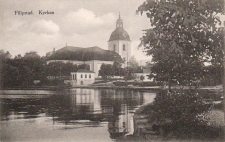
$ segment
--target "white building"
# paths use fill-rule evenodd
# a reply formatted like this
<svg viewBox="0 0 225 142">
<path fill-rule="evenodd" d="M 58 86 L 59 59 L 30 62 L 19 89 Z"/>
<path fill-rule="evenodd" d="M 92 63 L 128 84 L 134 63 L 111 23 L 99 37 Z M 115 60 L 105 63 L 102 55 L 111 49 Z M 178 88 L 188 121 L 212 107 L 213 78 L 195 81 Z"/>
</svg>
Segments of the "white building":
<svg viewBox="0 0 225 142">
<path fill-rule="evenodd" d="M 83 69 L 81 69 L 76 72 L 71 72 L 71 85 L 73 86 L 82 85 L 86 85 L 93 84 L 95 80 L 95 73 L 91 71 Z"/>
</svg>

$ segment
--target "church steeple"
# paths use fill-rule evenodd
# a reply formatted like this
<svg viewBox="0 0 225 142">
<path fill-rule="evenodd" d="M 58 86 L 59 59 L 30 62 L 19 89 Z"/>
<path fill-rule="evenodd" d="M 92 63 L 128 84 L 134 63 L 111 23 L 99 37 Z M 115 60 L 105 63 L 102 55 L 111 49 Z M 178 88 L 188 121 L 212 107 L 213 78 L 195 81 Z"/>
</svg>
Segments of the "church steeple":
<svg viewBox="0 0 225 142">
<path fill-rule="evenodd" d="M 123 28 L 123 22 L 121 18 L 120 14 L 119 12 L 119 17 L 116 23 L 116 28 Z"/>
<path fill-rule="evenodd" d="M 123 25 L 123 19 L 122 21 L 121 17 L 119 12 L 119 16 L 116 22 L 116 28 L 112 33 L 110 36 L 108 43 L 108 50 L 113 51 L 119 54 L 124 61 L 126 61 L 124 65 L 123 63 L 123 67 L 126 67 L 128 63 L 131 56 L 131 41 L 128 33 L 124 30 Z"/>
</svg>

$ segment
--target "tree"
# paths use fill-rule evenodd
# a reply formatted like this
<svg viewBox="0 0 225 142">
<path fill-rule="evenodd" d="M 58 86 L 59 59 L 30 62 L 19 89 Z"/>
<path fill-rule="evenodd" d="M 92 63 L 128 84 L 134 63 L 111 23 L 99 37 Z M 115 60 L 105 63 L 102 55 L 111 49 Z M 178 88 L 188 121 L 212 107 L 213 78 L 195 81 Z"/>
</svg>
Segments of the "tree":
<svg viewBox="0 0 225 142">
<path fill-rule="evenodd" d="M 139 66 L 139 64 L 134 56 L 132 56 L 129 61 L 128 63 L 129 69 L 132 73 L 135 73 L 142 72 L 141 66 Z"/>
<path fill-rule="evenodd" d="M 152 67 L 152 73 L 156 74 L 156 80 L 169 82 L 169 84 L 174 83 L 184 85 L 193 85 L 194 82 L 201 79 L 204 72 L 203 68 L 204 66 L 204 62 L 208 61 L 212 62 L 219 58 L 222 59 L 222 48 L 223 42 L 221 33 L 222 29 L 216 26 L 221 23 L 217 13 L 222 13 L 223 7 L 223 0 L 216 0 L 214 1 L 208 0 L 148 0 L 138 7 L 138 11 L 142 13 L 145 12 L 151 23 L 152 29 L 145 30 L 145 34 L 141 39 L 141 44 L 144 45 L 147 55 L 152 55 L 153 66 Z"/>
<path fill-rule="evenodd" d="M 173 131 L 177 135 L 188 138 L 192 138 L 193 135 L 197 136 L 201 136 L 209 131 L 204 128 L 208 127 L 203 118 L 205 112 L 209 110 L 209 102 L 201 98 L 197 90 L 191 90 L 191 88 L 187 90 L 171 90 L 170 86 L 173 83 L 192 86 L 197 81 L 203 78 L 207 71 L 205 68 L 204 63 L 209 62 L 212 64 L 216 64 L 220 62 L 223 57 L 223 44 L 222 29 L 217 26 L 221 24 L 218 14 L 223 12 L 224 0 L 214 0 L 216 1 L 208 0 L 148 0 L 138 7 L 138 12 L 145 13 L 150 20 L 152 28 L 145 30 L 145 34 L 141 39 L 141 43 L 144 47 L 147 54 L 152 56 L 152 60 L 153 62 L 151 70 L 155 79 L 161 81 L 169 82 L 169 91 L 167 91 L 163 94 L 157 94 L 157 95 L 153 103 L 147 110 L 151 110 L 154 112 L 149 112 L 152 117 L 153 121 L 157 121 L 161 126 L 165 125 L 170 126 L 169 131 Z"/>
<path fill-rule="evenodd" d="M 24 56 L 24 58 L 40 58 L 40 57 L 37 53 L 36 51 L 32 51 L 30 52 L 26 52 Z"/>
<path fill-rule="evenodd" d="M 10 59 L 12 57 L 10 53 L 8 52 L 10 51 L 6 51 L 6 53 L 4 50 L 0 50 L 0 61 L 7 59 Z"/>
<path fill-rule="evenodd" d="M 138 73 L 142 72 L 142 67 L 140 66 L 139 65 L 135 57 L 133 56 L 132 56 L 129 61 L 128 64 L 128 68 L 127 66 L 124 70 L 124 74 L 125 80 L 129 80 L 137 78 L 136 77 L 134 74 L 134 73 Z"/>
<path fill-rule="evenodd" d="M 122 65 L 120 62 L 115 61 L 113 64 L 113 74 L 116 76 L 123 76 L 124 75 Z"/>
<path fill-rule="evenodd" d="M 99 75 L 102 76 L 102 77 L 105 81 L 111 77 L 112 75 L 113 77 L 113 66 L 109 64 L 102 64 L 99 71 Z"/>
<path fill-rule="evenodd" d="M 60 76 L 70 76 L 71 71 L 72 72 L 76 72 L 79 68 L 78 69 L 77 65 L 73 65 L 72 63 L 65 63 L 58 61 L 60 62 L 52 62 L 46 65 L 46 67 L 45 71 L 47 76 L 54 76 L 56 78 Z"/>
</svg>

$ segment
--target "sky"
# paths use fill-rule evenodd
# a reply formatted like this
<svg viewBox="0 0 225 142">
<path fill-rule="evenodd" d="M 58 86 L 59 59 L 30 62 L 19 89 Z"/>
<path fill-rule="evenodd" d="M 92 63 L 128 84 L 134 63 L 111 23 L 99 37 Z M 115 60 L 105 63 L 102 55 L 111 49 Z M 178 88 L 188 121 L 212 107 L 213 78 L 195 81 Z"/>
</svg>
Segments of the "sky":
<svg viewBox="0 0 225 142">
<path fill-rule="evenodd" d="M 140 39 L 143 34 L 143 30 L 150 28 L 150 23 L 146 15 L 136 14 L 139 5 L 140 5 L 146 0 L 0 0 L 0 22 L 0 31 L 2 34 L 0 37 L 0 43 L 1 41 L 0 49 L 11 52 L 9 53 L 14 56 L 19 54 L 24 55 L 26 52 L 35 51 L 42 56 L 51 51 L 55 48 L 57 50 L 65 46 L 86 47 L 90 47 L 97 46 L 103 49 L 108 49 L 108 41 L 111 34 L 116 29 L 116 21 L 120 13 L 123 23 L 124 28 L 128 33 L 132 42 L 131 48 L 132 48 L 131 54 L 138 60 L 147 60 L 151 59 L 144 54 L 142 50 L 137 48 L 140 43 Z M 23 16 L 15 14 L 15 11 L 33 11 L 33 15 L 25 15 Z M 53 11 L 55 14 L 39 15 L 39 10 L 47 11 Z"/>
</svg>

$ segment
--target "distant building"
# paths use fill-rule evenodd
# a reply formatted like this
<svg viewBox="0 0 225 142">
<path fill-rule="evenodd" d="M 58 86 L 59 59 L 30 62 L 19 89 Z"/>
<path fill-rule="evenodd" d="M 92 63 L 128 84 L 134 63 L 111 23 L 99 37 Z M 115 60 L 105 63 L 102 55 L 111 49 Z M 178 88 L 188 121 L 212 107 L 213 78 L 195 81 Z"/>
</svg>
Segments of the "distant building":
<svg viewBox="0 0 225 142">
<path fill-rule="evenodd" d="M 112 33 L 109 39 L 108 44 L 108 50 L 105 50 L 98 47 L 97 46 L 86 48 L 77 47 L 69 46 L 64 47 L 58 50 L 53 52 L 53 53 L 48 59 L 47 63 L 60 61 L 65 63 L 69 62 L 77 65 L 84 64 L 88 64 L 90 67 L 90 71 L 95 72 L 95 77 L 98 77 L 98 75 L 100 68 L 102 64 L 111 64 L 111 65 L 116 61 L 121 62 L 121 64 L 124 60 L 125 62 L 123 65 L 123 67 L 127 66 L 127 62 L 128 62 L 131 56 L 131 42 L 130 38 L 128 34 L 123 28 L 123 22 L 120 16 L 116 23 L 116 28 Z"/>
<path fill-rule="evenodd" d="M 83 69 L 81 69 L 76 72 L 71 72 L 71 85 L 73 86 L 82 85 L 86 85 L 93 84 L 95 80 L 95 73 L 91 71 Z"/>
<path fill-rule="evenodd" d="M 136 80 L 141 81 L 153 81 L 153 79 L 149 79 L 149 76 L 151 72 L 150 69 L 143 69 L 143 72 L 141 73 L 134 73 L 136 78 Z"/>
</svg>

